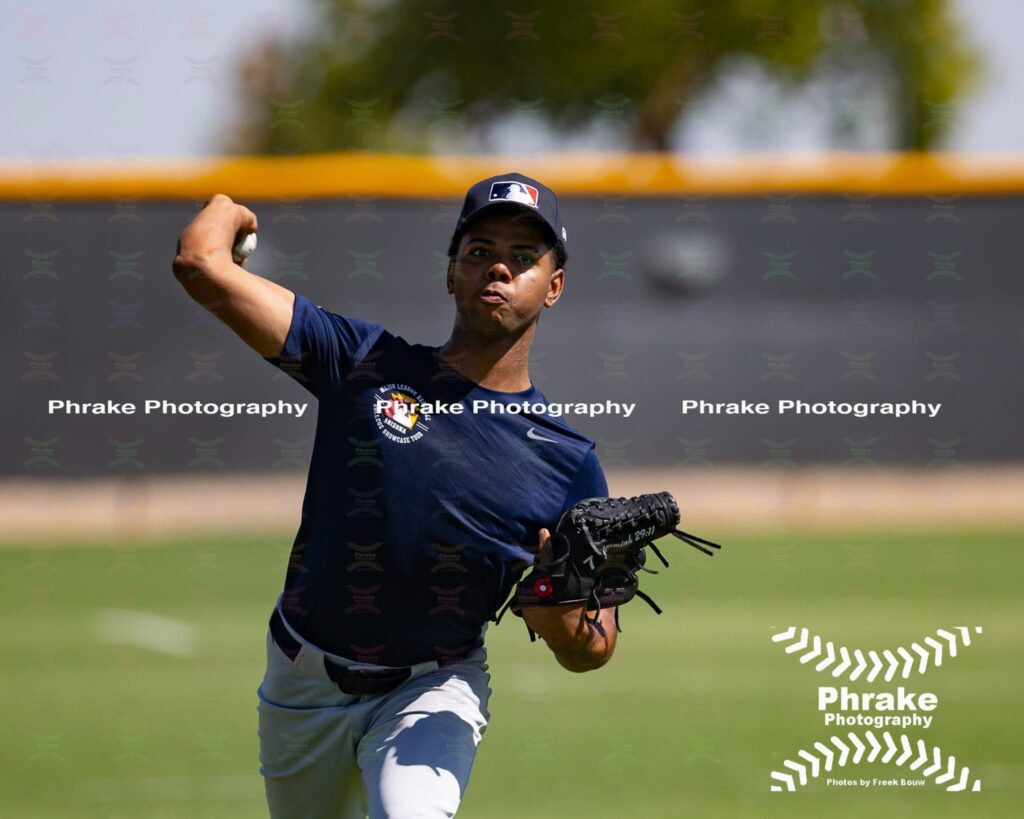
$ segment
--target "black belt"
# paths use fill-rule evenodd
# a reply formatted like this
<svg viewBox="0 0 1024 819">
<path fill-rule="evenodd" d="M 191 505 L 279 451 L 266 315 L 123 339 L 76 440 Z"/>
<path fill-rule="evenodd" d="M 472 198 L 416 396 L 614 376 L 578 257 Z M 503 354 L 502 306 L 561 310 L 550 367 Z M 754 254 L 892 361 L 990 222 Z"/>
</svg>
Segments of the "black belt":
<svg viewBox="0 0 1024 819">
<path fill-rule="evenodd" d="M 411 676 L 412 671 L 411 667 L 401 667 L 382 669 L 365 669 L 345 667 L 324 656 L 325 670 L 328 676 L 344 693 L 361 696 L 377 696 L 391 691 Z M 270 619 L 269 626 L 272 637 L 275 643 L 288 658 L 294 661 L 303 645 L 291 635 L 284 623 L 279 611 L 275 609 Z"/>
</svg>

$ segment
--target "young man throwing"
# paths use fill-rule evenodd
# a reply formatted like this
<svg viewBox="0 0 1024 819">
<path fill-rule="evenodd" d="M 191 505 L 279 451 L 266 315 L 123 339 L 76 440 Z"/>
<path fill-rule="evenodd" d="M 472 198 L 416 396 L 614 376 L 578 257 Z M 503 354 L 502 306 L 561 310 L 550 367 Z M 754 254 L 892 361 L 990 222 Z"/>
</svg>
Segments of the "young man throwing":
<svg viewBox="0 0 1024 819">
<path fill-rule="evenodd" d="M 303 384 L 319 401 L 316 435 L 301 518 L 281 595 L 269 621 L 266 674 L 259 690 L 261 762 L 272 817 L 446 817 L 454 815 L 466 788 L 477 745 L 487 724 L 489 692 L 484 632 L 527 566 L 550 559 L 549 528 L 580 499 L 608 495 L 592 441 L 548 414 L 472 412 L 473 402 L 547 403 L 529 377 L 529 354 L 541 313 L 554 307 L 563 294 L 566 234 L 553 191 L 518 172 L 480 181 L 469 189 L 451 241 L 447 285 L 456 307 L 451 335 L 441 348 L 408 343 L 376 324 L 335 314 L 231 261 L 237 237 L 257 230 L 256 215 L 222 195 L 214 196 L 181 234 L 172 269 L 189 294 L 225 322 L 251 348 Z M 522 616 L 570 672 L 594 670 L 609 661 L 615 646 L 614 607 L 586 616 L 584 605 L 525 608 Z"/>
</svg>

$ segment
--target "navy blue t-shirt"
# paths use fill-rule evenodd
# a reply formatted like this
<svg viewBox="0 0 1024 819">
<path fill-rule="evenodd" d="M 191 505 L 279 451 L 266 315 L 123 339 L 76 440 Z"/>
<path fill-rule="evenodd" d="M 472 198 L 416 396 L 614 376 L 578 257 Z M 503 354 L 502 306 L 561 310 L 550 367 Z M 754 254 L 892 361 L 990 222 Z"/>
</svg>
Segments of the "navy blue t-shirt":
<svg viewBox="0 0 1024 819">
<path fill-rule="evenodd" d="M 548 403 L 537 387 L 514 393 L 491 391 L 468 380 L 438 356 L 438 348 L 408 343 L 376 324 L 332 314 L 296 294 L 293 319 L 282 355 L 270 361 L 302 383 L 319 401 L 316 433 L 300 524 L 287 571 L 281 606 L 290 624 L 308 641 L 328 652 L 365 662 L 393 665 L 457 659 L 483 643 L 483 631 L 532 560 L 540 528 L 554 529 L 562 513 L 580 499 L 607 495 L 607 485 L 591 440 L 549 414 L 472 413 L 473 400 L 509 405 Z M 456 403 L 463 406 L 462 415 L 449 411 Z"/>
</svg>

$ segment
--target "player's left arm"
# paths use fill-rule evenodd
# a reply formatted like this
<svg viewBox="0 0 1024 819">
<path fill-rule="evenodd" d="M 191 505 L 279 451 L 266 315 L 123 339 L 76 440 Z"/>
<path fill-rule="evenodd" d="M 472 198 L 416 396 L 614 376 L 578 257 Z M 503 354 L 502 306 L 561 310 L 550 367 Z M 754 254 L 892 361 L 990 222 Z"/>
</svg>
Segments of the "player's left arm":
<svg viewBox="0 0 1024 819">
<path fill-rule="evenodd" d="M 600 668 L 610 660 L 615 648 L 618 632 L 615 622 L 615 608 L 603 609 L 599 614 L 594 610 L 587 612 L 584 605 L 570 605 L 559 606 L 531 606 L 523 609 L 522 615 L 527 626 L 541 637 L 555 655 L 558 662 L 569 671 L 584 672 Z M 541 529 L 537 563 L 541 565 L 551 560 L 552 551 L 549 530 Z"/>
</svg>

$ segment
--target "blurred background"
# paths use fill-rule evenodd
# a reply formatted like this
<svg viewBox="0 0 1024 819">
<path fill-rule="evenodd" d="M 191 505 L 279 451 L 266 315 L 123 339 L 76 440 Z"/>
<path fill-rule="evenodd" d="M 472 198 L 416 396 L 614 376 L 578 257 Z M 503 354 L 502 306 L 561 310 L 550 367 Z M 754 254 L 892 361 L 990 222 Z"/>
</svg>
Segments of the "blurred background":
<svg viewBox="0 0 1024 819">
<path fill-rule="evenodd" d="M 628 608 L 617 661 L 597 674 L 565 675 L 514 621 L 491 630 L 492 718 L 462 814 L 509 817 L 509 799 L 533 816 L 795 816 L 1019 815 L 1023 766 L 1013 701 L 1022 681 L 1019 575 L 1024 513 L 1024 439 L 1019 432 L 1024 284 L 1019 275 L 1024 177 L 1024 9 L 1008 0 L 670 2 L 558 4 L 226 0 L 218 5 L 14 4 L 0 29 L 1 100 L 9 125 L 0 134 L 0 335 L 3 340 L 0 457 L 0 816 L 264 816 L 256 759 L 255 708 L 266 619 L 281 583 L 298 515 L 316 418 L 50 416 L 47 401 L 305 401 L 309 397 L 188 299 L 169 273 L 176 236 L 209 195 L 223 191 L 259 215 L 259 248 L 247 267 L 336 311 L 379 322 L 413 342 L 442 344 L 454 313 L 444 289 L 445 250 L 467 186 L 506 169 L 534 175 L 558 191 L 569 233 L 566 298 L 541 323 L 530 375 L 551 401 L 636 401 L 634 416 L 568 419 L 596 442 L 613 494 L 673 490 L 691 529 L 727 545 L 713 562 L 684 553 L 647 586 L 666 614 Z M 827 734 L 813 705 L 821 675 L 785 656 L 769 636 L 793 624 L 863 648 L 894 648 L 958 624 L 985 627 L 975 646 L 923 679 L 943 704 L 925 739 L 956 755 L 984 784 L 981 793 L 947 794 L 943 788 L 839 790 L 815 779 L 798 798 L 769 792 L 769 771 Z M 680 400 L 941 401 L 938 417 L 681 416 Z M 849 776 L 900 776 L 892 766 L 863 764 Z"/>
</svg>

